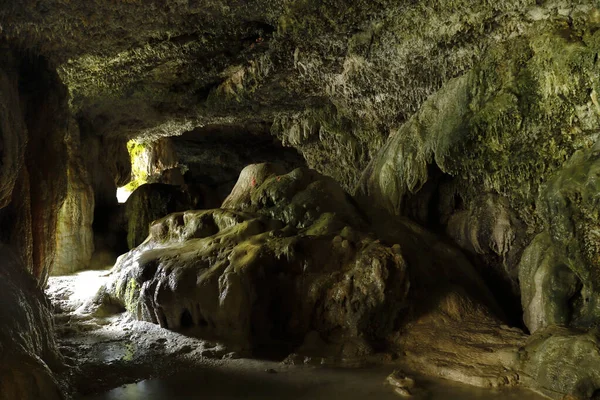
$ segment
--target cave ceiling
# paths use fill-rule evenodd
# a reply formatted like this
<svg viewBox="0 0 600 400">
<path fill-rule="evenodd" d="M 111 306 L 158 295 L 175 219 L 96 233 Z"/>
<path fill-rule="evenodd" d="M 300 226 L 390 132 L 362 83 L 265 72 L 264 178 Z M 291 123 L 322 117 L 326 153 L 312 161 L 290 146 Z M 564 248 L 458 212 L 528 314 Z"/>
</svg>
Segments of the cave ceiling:
<svg viewBox="0 0 600 400">
<path fill-rule="evenodd" d="M 175 135 L 202 125 L 269 121 L 278 127 L 294 119 L 305 119 L 316 124 L 323 114 L 334 117 L 340 130 L 357 130 L 352 134 L 358 142 L 365 141 L 361 132 L 368 131 L 370 147 L 379 148 L 389 128 L 405 121 L 425 99 L 446 81 L 468 69 L 490 43 L 503 40 L 541 18 L 552 18 L 552 12 L 545 10 L 541 16 L 535 14 L 536 2 L 514 0 L 494 2 L 444 1 L 253 0 L 249 1 L 179 0 L 144 1 L 124 0 L 83 2 L 63 0 L 11 0 L 0 11 L 0 21 L 5 38 L 50 59 L 71 92 L 71 107 L 77 117 L 92 126 L 97 134 L 136 137 Z"/>
</svg>

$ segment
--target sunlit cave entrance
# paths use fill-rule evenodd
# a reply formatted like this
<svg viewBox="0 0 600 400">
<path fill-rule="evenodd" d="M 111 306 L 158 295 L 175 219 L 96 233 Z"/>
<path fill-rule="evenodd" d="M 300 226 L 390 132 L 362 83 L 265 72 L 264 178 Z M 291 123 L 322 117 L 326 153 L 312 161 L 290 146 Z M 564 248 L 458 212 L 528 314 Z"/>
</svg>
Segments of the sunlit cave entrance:
<svg viewBox="0 0 600 400">
<path fill-rule="evenodd" d="M 600 12 L 596 1 L 440 1 L 174 0 L 114 1 L 2 0 L 0 6 L 0 400 L 217 399 L 507 399 L 596 400 L 600 398 Z"/>
</svg>

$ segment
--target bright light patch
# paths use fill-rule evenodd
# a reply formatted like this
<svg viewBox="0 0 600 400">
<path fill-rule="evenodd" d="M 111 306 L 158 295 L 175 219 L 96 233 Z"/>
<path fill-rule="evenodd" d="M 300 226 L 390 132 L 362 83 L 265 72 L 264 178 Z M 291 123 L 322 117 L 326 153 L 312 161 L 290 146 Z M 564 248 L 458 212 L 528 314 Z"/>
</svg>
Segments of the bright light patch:
<svg viewBox="0 0 600 400">
<path fill-rule="evenodd" d="M 151 157 L 150 152 L 150 146 L 148 143 L 138 142 L 132 138 L 127 144 L 127 148 L 131 162 L 131 181 L 126 185 L 117 189 L 116 197 L 119 203 L 125 203 L 132 192 L 143 184 L 147 183 L 151 167 L 150 162 Z"/>
<path fill-rule="evenodd" d="M 119 203 L 125 203 L 131 194 L 132 192 L 127 189 L 127 187 L 121 187 L 117 189 L 116 196 Z"/>
<path fill-rule="evenodd" d="M 72 283 L 72 294 L 70 297 L 70 301 L 83 302 L 88 299 L 93 297 L 107 280 L 108 271 L 86 271 L 76 274 Z"/>
<path fill-rule="evenodd" d="M 92 301 L 94 297 L 102 286 L 109 280 L 109 270 L 91 270 L 80 272 L 75 274 L 62 276 L 53 276 L 49 278 L 46 293 L 51 300 L 60 304 L 62 309 L 67 311 L 76 313 L 85 311 L 86 304 Z"/>
</svg>

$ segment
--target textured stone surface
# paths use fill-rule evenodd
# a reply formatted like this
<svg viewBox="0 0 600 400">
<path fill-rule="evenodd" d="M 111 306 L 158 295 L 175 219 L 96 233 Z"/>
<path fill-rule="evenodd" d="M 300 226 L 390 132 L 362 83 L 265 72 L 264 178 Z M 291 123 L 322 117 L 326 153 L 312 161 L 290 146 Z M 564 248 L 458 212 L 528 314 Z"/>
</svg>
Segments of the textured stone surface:
<svg viewBox="0 0 600 400">
<path fill-rule="evenodd" d="M 169 329 L 196 328 L 200 334 L 213 334 L 245 347 L 282 340 L 298 344 L 309 331 L 318 331 L 326 341 L 338 343 L 350 338 L 361 338 L 374 343 L 392 331 L 404 307 L 408 284 L 406 265 L 398 246 L 390 247 L 355 229 L 349 220 L 352 205 L 336 197 L 345 194 L 334 182 L 310 170 L 297 170 L 285 175 L 274 174 L 275 169 L 263 164 L 246 168 L 223 209 L 172 214 L 152 225 L 148 241 L 120 258 L 113 273 L 115 279 L 106 290 L 139 319 L 151 321 Z M 330 209 L 334 204 L 340 211 Z"/>
<path fill-rule="evenodd" d="M 153 221 L 161 218 L 171 213 L 195 208 L 197 203 L 188 192 L 184 191 L 178 186 L 155 183 L 142 185 L 133 192 L 125 205 L 125 214 L 127 222 L 127 241 L 130 249 L 136 247 L 144 241 L 148 235 L 150 225 Z"/>
<path fill-rule="evenodd" d="M 131 139 L 159 142 L 157 170 L 167 166 L 173 175 L 159 178 L 180 183 L 169 159 L 172 143 L 195 169 L 190 176 L 206 174 L 225 180 L 261 153 L 230 133 L 239 127 L 250 132 L 257 127 L 300 152 L 309 167 L 334 179 L 329 180 L 303 168 L 286 174 L 269 165 L 246 169 L 222 210 L 176 214 L 159 222 L 147 243 L 120 260 L 132 272 L 138 258 L 148 275 L 126 272 L 117 297 L 138 314 L 170 326 L 211 324 L 203 315 L 210 314 L 220 329 L 246 339 L 269 336 L 248 331 L 250 291 L 227 288 L 256 288 L 256 275 L 277 264 L 297 267 L 287 254 L 304 261 L 331 248 L 360 258 L 364 243 L 401 254 L 411 286 L 400 326 L 413 331 L 395 342 L 423 348 L 423 369 L 473 383 L 494 385 L 515 382 L 514 371 L 555 392 L 591 398 L 597 385 L 596 375 L 574 370 L 584 351 L 594 352 L 595 335 L 556 330 L 553 324 L 586 330 L 598 325 L 598 213 L 595 157 L 600 118 L 598 56 L 600 49 L 600 12 L 592 0 L 568 1 L 505 0 L 490 2 L 456 1 L 238 0 L 88 2 L 7 0 L 0 9 L 1 40 L 26 51 L 17 54 L 13 70 L 10 57 L 3 58 L 0 76 L 0 216 L 3 240 L 16 247 L 30 270 L 43 282 L 53 260 L 57 216 L 68 187 L 65 136 L 69 136 L 66 94 L 53 71 L 55 67 L 71 95 L 69 107 L 80 126 L 98 214 L 113 215 L 114 190 L 132 177 L 124 145 Z M 190 294 L 190 305 L 168 298 L 188 282 L 185 274 L 166 279 L 166 271 L 181 270 L 181 256 L 198 257 L 207 262 L 188 268 L 207 282 L 211 295 Z M 353 323 L 352 336 L 365 327 L 341 307 L 306 324 L 331 339 L 340 314 Z M 131 215 L 136 245 L 144 239 L 149 221 L 170 212 L 145 213 L 159 207 L 148 200 Z M 529 347 L 531 363 L 519 364 L 513 357 L 525 336 L 501 323 L 519 324 L 521 316 L 537 341 Z M 363 215 L 336 183 L 356 196 L 367 215 Z M 575 377 L 549 380 L 562 366 Z M 371 272 L 342 263 L 343 273 Z M 285 240 L 296 241 L 306 248 L 287 250 Z M 211 304 L 222 294 L 228 303 L 222 309 Z M 291 281 L 303 281 L 304 271 L 293 270 Z M 370 304 L 371 296 L 358 290 L 361 304 Z M 558 342 L 573 346 L 572 353 L 558 351 Z M 202 236 L 179 243 L 182 232 Z M 79 200 L 64 207 L 83 208 L 85 194 Z M 198 311 L 191 306 L 210 303 L 209 311 Z M 345 231 L 347 225 L 358 232 L 375 231 L 377 236 Z M 243 266 L 225 275 L 219 268 Z M 142 282 L 155 282 L 145 295 Z M 178 287 L 159 290 L 166 281 Z M 339 250 L 347 242 L 358 247 Z"/>
<path fill-rule="evenodd" d="M 12 90 L 3 91 L 2 96 L 10 96 L 11 115 L 1 120 L 3 124 L 13 124 L 3 129 L 3 141 L 2 153 L 7 166 L 1 172 L 11 175 L 14 168 L 20 168 L 17 176 L 18 180 L 11 193 L 10 202 L 0 209 L 0 219 L 2 223 L 2 240 L 14 248 L 28 270 L 43 283 L 50 271 L 55 250 L 56 240 L 55 234 L 58 214 L 66 193 L 67 180 L 66 167 L 67 153 L 65 137 L 69 137 L 66 90 L 44 59 L 30 59 L 27 55 L 4 49 L 3 63 L 12 63 L 0 69 L 11 76 Z M 4 187 L 9 188 L 11 179 L 2 178 Z M 14 105 L 20 105 L 21 116 L 13 114 L 18 110 Z M 26 150 L 20 147 L 26 143 Z"/>
<path fill-rule="evenodd" d="M 18 75 L 16 69 L 16 60 L 10 52 L 4 49 L 0 49 L 2 60 L 0 67 L 0 158 L 2 167 L 0 171 L 0 208 L 5 207 L 10 202 L 13 190 L 21 169 L 26 145 L 26 127 L 23 118 L 23 113 L 20 108 L 18 88 Z"/>
<path fill-rule="evenodd" d="M 434 93 L 446 82 L 472 68 L 496 45 L 516 36 L 536 35 L 550 26 L 580 35 L 592 3 L 587 1 L 570 4 L 550 2 L 538 6 L 534 1 L 507 0 L 490 3 L 474 3 L 470 1 L 394 2 L 389 0 L 352 2 L 343 0 L 315 1 L 240 1 L 167 2 L 148 7 L 140 2 L 119 2 L 112 4 L 77 5 L 54 0 L 41 7 L 10 0 L 0 15 L 5 36 L 35 46 L 57 64 L 73 95 L 73 109 L 101 135 L 143 136 L 152 137 L 177 134 L 205 125 L 264 122 L 273 125 L 273 130 L 284 142 L 300 149 L 311 167 L 334 177 L 347 189 L 352 189 L 363 169 L 384 143 L 389 133 L 396 130 Z M 514 51 L 525 57 L 528 51 Z"/>
<path fill-rule="evenodd" d="M 561 394 L 566 393 L 577 399 L 596 399 L 599 393 L 600 383 L 600 339 L 595 332 L 583 333 L 557 328 L 551 328 L 537 333 L 529 339 L 524 351 L 521 355 L 525 373 L 534 379 L 543 392 L 553 398 L 563 398 Z"/>
<path fill-rule="evenodd" d="M 75 272 L 89 267 L 91 258 L 94 251 L 94 235 L 92 229 L 94 213 L 94 194 L 89 174 L 86 169 L 86 165 L 81 154 L 79 131 L 76 125 L 73 121 L 70 126 L 71 133 L 67 141 L 68 154 L 67 175 L 67 190 L 66 197 L 59 211 L 56 232 L 56 252 L 51 269 L 51 275 L 63 275 Z"/>
<path fill-rule="evenodd" d="M 600 250 L 598 246 L 598 196 L 599 191 L 598 173 L 600 166 L 598 159 L 600 144 L 598 143 L 589 149 L 577 151 L 563 168 L 550 179 L 541 191 L 537 207 L 540 211 L 548 227 L 548 231 L 539 234 L 532 242 L 525 252 L 520 265 L 520 278 L 525 321 L 531 331 L 554 324 L 584 328 L 595 326 L 600 318 L 598 309 L 600 277 L 598 271 L 600 260 Z"/>
<path fill-rule="evenodd" d="M 64 138 L 76 133 L 69 132 L 69 119 L 66 89 L 60 82 L 58 77 L 43 60 L 34 61 L 26 58 L 22 60 L 20 82 L 24 104 L 24 117 L 27 125 L 28 143 L 24 164 L 27 169 L 29 177 L 29 200 L 17 198 L 13 198 L 13 202 L 30 201 L 31 233 L 33 248 L 33 275 L 39 278 L 41 282 L 45 282 L 50 271 L 55 253 L 57 224 L 59 211 L 67 193 L 67 147 Z"/>
<path fill-rule="evenodd" d="M 541 7 L 529 27 L 503 43 L 491 46 L 469 72 L 448 81 L 403 125 L 392 133 L 388 141 L 363 174 L 357 193 L 364 206 L 382 208 L 393 214 L 415 217 L 430 228 L 446 232 L 464 249 L 473 255 L 475 262 L 508 310 L 518 308 L 519 287 L 517 278 L 522 251 L 537 233 L 549 228 L 548 220 L 536 202 L 544 184 L 578 149 L 589 149 L 597 139 L 598 110 L 596 92 L 600 81 L 595 65 L 598 48 L 595 11 L 577 7 L 569 11 L 566 26 L 560 12 L 551 18 Z"/>
<path fill-rule="evenodd" d="M 62 366 L 62 360 L 59 355 L 53 334 L 53 323 L 47 301 L 33 279 L 7 246 L 0 244 L 0 318 L 3 322 L 0 327 L 0 388 L 0 399 L 5 400 L 21 399 L 26 400 L 42 399 L 54 400 L 63 399 L 59 386 L 51 371 L 57 372 Z"/>
</svg>

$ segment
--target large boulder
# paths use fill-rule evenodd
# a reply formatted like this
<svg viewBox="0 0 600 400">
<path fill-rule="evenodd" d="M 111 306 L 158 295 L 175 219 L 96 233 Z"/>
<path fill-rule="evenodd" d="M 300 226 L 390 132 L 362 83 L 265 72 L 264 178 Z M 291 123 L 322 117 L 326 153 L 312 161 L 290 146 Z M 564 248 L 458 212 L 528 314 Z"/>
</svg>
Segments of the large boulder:
<svg viewBox="0 0 600 400">
<path fill-rule="evenodd" d="M 136 318 L 153 322 L 170 329 L 194 328 L 200 334 L 216 335 L 244 347 L 252 347 L 278 339 L 299 344 L 308 332 L 317 331 L 325 341 L 339 343 L 350 338 L 360 338 L 370 343 L 381 340 L 393 330 L 404 308 L 408 287 L 406 265 L 399 246 L 388 246 L 355 228 L 361 217 L 347 200 L 343 191 L 331 180 L 309 170 L 296 170 L 288 174 L 278 175 L 276 167 L 264 165 L 246 167 L 223 209 L 174 213 L 154 223 L 147 241 L 118 260 L 107 290 L 112 298 L 126 307 Z"/>
<path fill-rule="evenodd" d="M 521 361 L 523 366 L 523 376 L 532 378 L 540 391 L 552 398 L 561 399 L 589 399 L 594 400 L 600 398 L 600 338 L 596 332 L 584 332 L 569 330 L 564 328 L 553 327 L 536 332 L 527 342 L 520 354 Z M 575 397 L 562 397 L 565 393 Z"/>
</svg>

